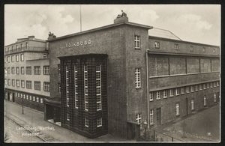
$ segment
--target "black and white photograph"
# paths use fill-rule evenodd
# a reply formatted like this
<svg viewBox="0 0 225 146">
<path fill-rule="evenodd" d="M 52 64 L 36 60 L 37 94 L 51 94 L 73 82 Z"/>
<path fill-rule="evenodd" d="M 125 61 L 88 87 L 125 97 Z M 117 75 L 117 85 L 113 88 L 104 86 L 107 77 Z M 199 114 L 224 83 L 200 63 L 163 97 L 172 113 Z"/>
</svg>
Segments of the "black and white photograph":
<svg viewBox="0 0 225 146">
<path fill-rule="evenodd" d="M 221 143 L 221 27 L 221 5 L 215 4 L 116 4 L 4 4 L 4 11 L 4 143 Z"/>
</svg>

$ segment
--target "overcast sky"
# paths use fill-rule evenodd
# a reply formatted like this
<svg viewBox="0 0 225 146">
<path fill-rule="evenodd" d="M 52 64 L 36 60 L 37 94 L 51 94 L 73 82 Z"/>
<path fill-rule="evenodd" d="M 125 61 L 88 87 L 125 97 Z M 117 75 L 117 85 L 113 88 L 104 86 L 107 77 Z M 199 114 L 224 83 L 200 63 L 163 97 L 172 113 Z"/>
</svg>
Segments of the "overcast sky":
<svg viewBox="0 0 225 146">
<path fill-rule="evenodd" d="M 220 46 L 221 30 L 221 16 L 220 5 L 81 5 L 82 17 L 82 30 L 87 30 L 106 25 L 112 24 L 117 15 L 120 14 L 122 9 L 126 12 L 130 22 L 133 22 L 148 25 L 155 27 L 169 30 L 183 40 L 208 44 L 216 45 Z M 16 42 L 17 38 L 21 38 L 33 35 L 37 38 L 46 40 L 50 31 L 54 33 L 57 37 L 81 31 L 80 30 L 80 9 L 79 5 L 5 5 L 5 45 L 7 45 Z"/>
</svg>

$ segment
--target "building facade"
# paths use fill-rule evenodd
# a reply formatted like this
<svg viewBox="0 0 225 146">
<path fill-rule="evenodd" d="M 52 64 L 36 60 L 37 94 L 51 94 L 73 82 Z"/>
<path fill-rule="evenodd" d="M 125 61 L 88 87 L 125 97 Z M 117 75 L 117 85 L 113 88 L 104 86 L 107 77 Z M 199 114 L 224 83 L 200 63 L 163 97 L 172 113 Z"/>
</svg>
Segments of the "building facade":
<svg viewBox="0 0 225 146">
<path fill-rule="evenodd" d="M 108 133 L 126 138 L 134 138 L 136 133 L 145 126 L 144 123 L 147 123 L 147 128 L 152 129 L 156 128 L 163 124 L 176 120 L 218 103 L 220 93 L 220 50 L 218 46 L 214 46 L 155 36 L 151 36 L 150 30 L 154 27 L 129 22 L 127 15 L 116 17 L 113 24 L 90 30 L 48 40 L 49 44 L 50 74 L 50 85 L 51 101 L 46 101 L 45 112 L 45 119 L 53 118 L 62 122 L 62 126 L 64 127 L 92 138 Z M 54 114 L 47 114 L 54 110 Z"/>
<path fill-rule="evenodd" d="M 5 99 L 26 106 L 42 111 L 43 111 L 44 107 L 44 99 L 49 98 L 50 94 L 49 89 L 50 80 L 49 73 L 49 66 L 48 51 L 46 45 L 46 41 L 37 39 L 33 36 L 29 36 L 28 38 L 24 38 L 18 39 L 15 43 L 5 46 L 5 55 L 4 53 L 5 65 L 4 67 L 5 71 Z"/>
</svg>

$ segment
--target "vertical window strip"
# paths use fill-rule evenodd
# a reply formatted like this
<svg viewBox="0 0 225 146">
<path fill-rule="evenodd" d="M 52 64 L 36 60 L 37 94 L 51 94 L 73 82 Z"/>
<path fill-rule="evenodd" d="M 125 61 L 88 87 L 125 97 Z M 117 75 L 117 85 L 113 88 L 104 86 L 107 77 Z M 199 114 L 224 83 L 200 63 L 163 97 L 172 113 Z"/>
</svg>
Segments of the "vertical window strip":
<svg viewBox="0 0 225 146">
<path fill-rule="evenodd" d="M 75 88 L 74 92 L 75 90 L 74 94 L 75 92 L 74 98 L 75 96 L 75 108 L 78 109 L 78 87 L 77 80 L 77 76 L 78 70 L 77 72 L 77 68 L 74 64 L 74 90 Z"/>
<path fill-rule="evenodd" d="M 96 90 L 97 104 L 97 110 L 102 110 L 102 103 L 101 99 L 102 101 L 101 88 L 101 65 L 97 66 L 96 67 Z"/>
<path fill-rule="evenodd" d="M 154 110 L 152 108 L 150 111 L 150 125 L 153 125 L 154 123 L 153 116 L 154 112 L 153 114 Z"/>
<path fill-rule="evenodd" d="M 85 111 L 88 111 L 88 66 L 86 65 L 84 65 L 84 96 L 85 104 L 84 102 L 85 106 L 84 104 L 85 108 Z"/>
<path fill-rule="evenodd" d="M 69 107 L 69 73 L 68 66 L 66 66 L 66 106 Z"/>
<path fill-rule="evenodd" d="M 135 71 L 135 82 L 136 88 L 140 88 L 141 86 L 141 77 L 140 68 L 136 68 Z"/>
</svg>

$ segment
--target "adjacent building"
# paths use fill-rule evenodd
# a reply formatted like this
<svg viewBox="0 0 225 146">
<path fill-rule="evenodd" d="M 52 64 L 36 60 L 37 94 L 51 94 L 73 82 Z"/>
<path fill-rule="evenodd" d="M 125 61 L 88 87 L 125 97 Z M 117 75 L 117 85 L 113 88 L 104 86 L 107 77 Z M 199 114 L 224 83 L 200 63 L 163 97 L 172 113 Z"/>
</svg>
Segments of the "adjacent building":
<svg viewBox="0 0 225 146">
<path fill-rule="evenodd" d="M 37 39 L 33 36 L 29 36 L 28 38 L 22 38 L 18 39 L 15 43 L 5 46 L 5 52 L 4 56 L 5 64 L 4 68 L 5 72 L 5 99 L 14 102 L 39 110 L 43 111 L 44 107 L 44 99 L 49 98 L 50 94 L 49 87 L 50 83 L 49 68 L 48 49 L 46 45 L 46 41 Z"/>
<path fill-rule="evenodd" d="M 153 27 L 135 23 L 129 22 L 127 17 L 124 13 L 116 18 L 113 24 L 81 32 L 60 37 L 52 38 L 50 37 L 48 41 L 49 45 L 50 74 L 50 93 L 51 97 L 45 103 L 45 120 L 53 119 L 57 122 L 61 122 L 62 126 L 86 136 L 94 138 L 108 133 L 126 138 L 134 138 L 145 125 L 149 129 L 154 129 L 165 123 L 176 120 L 183 117 L 218 103 L 220 93 L 220 50 L 218 46 L 209 45 L 184 41 L 175 36 L 171 37 L 165 34 L 161 33 L 155 36 L 151 34 Z"/>
</svg>

